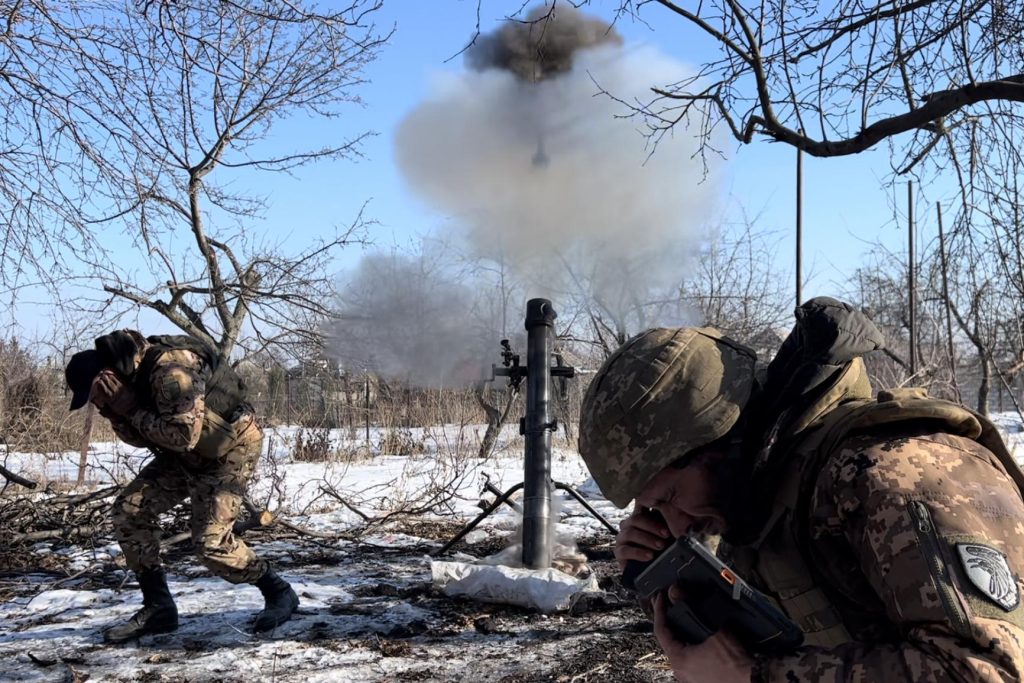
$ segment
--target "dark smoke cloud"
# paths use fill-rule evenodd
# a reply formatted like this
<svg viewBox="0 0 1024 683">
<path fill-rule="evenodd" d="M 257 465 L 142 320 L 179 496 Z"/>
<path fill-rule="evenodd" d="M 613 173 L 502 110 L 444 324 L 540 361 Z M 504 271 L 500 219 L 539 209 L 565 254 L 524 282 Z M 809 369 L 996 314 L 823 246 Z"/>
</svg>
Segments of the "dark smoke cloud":
<svg viewBox="0 0 1024 683">
<path fill-rule="evenodd" d="M 574 56 L 581 50 L 602 45 L 621 45 L 623 41 L 613 27 L 601 20 L 587 16 L 563 2 L 554 9 L 543 6 L 532 9 L 524 21 L 509 21 L 493 33 L 480 35 L 466 53 L 467 66 L 476 71 L 498 69 L 512 72 L 522 81 L 535 82 L 569 72 L 573 65 Z"/>
<path fill-rule="evenodd" d="M 463 276 L 441 246 L 424 243 L 414 253 L 380 252 L 367 254 L 353 271 L 347 274 L 336 305 L 339 320 L 332 326 L 331 336 L 335 353 L 345 366 L 355 369 L 369 369 L 386 377 L 420 386 L 448 387 L 469 385 L 483 377 L 485 364 L 497 359 L 500 322 L 482 297 L 485 291 L 469 277 Z"/>
</svg>

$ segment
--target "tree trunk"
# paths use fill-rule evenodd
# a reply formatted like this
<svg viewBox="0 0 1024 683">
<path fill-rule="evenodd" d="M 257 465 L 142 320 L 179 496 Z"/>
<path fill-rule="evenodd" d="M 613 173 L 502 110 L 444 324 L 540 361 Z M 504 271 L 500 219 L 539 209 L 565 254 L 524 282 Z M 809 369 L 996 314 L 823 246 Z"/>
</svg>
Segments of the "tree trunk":
<svg viewBox="0 0 1024 683">
<path fill-rule="evenodd" d="M 989 412 L 989 398 L 991 378 L 991 361 L 982 353 L 981 362 L 982 376 L 978 394 L 977 411 L 982 415 L 987 416 Z"/>
<path fill-rule="evenodd" d="M 477 390 L 475 394 L 478 403 L 484 411 L 487 419 L 487 427 L 479 449 L 478 457 L 483 460 L 487 459 L 491 454 L 499 436 L 502 428 L 506 421 L 517 396 L 517 392 L 510 388 L 506 391 L 505 406 L 500 409 L 486 399 L 486 383 L 480 382 L 477 386 Z"/>
</svg>

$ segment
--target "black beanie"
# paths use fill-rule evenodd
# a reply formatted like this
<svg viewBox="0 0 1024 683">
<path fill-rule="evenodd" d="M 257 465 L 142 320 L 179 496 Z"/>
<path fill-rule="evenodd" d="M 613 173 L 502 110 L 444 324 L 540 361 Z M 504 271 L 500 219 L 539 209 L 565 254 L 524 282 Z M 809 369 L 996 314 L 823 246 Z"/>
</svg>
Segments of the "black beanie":
<svg viewBox="0 0 1024 683">
<path fill-rule="evenodd" d="M 128 331 L 119 330 L 99 337 L 95 341 L 95 346 L 105 366 L 113 368 L 122 378 L 127 379 L 131 377 L 135 370 L 135 356 L 139 348 L 134 338 Z"/>
</svg>

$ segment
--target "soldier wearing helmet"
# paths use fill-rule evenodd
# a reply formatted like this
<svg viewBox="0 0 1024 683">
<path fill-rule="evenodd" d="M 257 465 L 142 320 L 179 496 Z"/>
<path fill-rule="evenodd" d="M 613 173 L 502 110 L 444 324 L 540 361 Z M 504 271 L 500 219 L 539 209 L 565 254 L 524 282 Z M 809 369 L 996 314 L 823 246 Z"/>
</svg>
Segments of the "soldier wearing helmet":
<svg viewBox="0 0 1024 683">
<path fill-rule="evenodd" d="M 1024 565 L 1024 476 L 989 420 L 956 404 L 930 398 L 921 390 L 872 391 L 861 356 L 882 346 L 881 334 L 862 314 L 835 300 L 818 297 L 797 308 L 797 324 L 760 380 L 754 352 L 709 328 L 652 329 L 628 341 L 605 362 L 588 389 L 581 418 L 580 451 L 603 493 L 620 508 L 635 502 L 617 537 L 616 556 L 622 568 L 628 560 L 648 561 L 681 534 L 722 534 L 734 569 L 776 602 L 804 632 L 805 645 L 783 656 L 749 655 L 726 630 L 695 646 L 676 641 L 664 622 L 667 602 L 686 598 L 677 586 L 654 602 L 655 633 L 679 680 L 750 681 L 1017 681 L 1024 677 L 1024 609 L 1019 602 Z"/>
</svg>

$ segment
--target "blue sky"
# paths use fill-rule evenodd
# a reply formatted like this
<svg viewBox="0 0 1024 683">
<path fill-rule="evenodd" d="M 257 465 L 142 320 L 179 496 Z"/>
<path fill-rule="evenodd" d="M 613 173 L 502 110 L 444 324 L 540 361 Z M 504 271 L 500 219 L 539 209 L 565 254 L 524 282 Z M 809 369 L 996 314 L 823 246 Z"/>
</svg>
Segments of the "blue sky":
<svg viewBox="0 0 1024 683">
<path fill-rule="evenodd" d="M 462 58 L 451 59 L 470 37 L 476 22 L 476 0 L 387 0 L 378 24 L 396 27 L 394 39 L 367 73 L 370 82 L 360 90 L 365 105 L 329 125 L 340 126 L 343 133 L 372 129 L 378 134 L 364 146 L 364 160 L 306 168 L 299 182 L 274 182 L 267 224 L 292 223 L 299 233 L 347 220 L 369 199 L 368 215 L 380 222 L 372 237 L 378 247 L 405 242 L 443 225 L 446 218 L 410 195 L 393 160 L 393 133 L 398 123 L 425 95 L 431 74 L 439 70 L 462 70 Z M 888 151 L 883 149 L 848 158 L 818 159 L 804 156 L 804 231 L 805 295 L 842 293 L 848 278 L 873 240 L 880 240 L 894 250 L 902 250 L 906 241 L 904 220 L 895 223 L 892 206 L 893 187 L 882 184 L 889 174 Z M 793 271 L 793 250 L 795 151 L 789 147 L 759 139 L 750 145 L 730 144 L 723 202 L 741 202 L 750 214 L 761 214 L 761 227 L 778 232 L 780 269 Z M 696 63 L 712 54 L 711 47 L 693 29 L 660 8 L 650 7 L 643 15 L 649 26 L 626 19 L 617 25 L 627 41 L 650 43 L 683 62 Z M 505 12 L 519 8 L 519 2 L 485 0 L 481 26 L 485 31 L 496 27 Z M 611 18 L 612 2 L 595 2 L 587 11 Z M 355 249 L 340 260 L 339 267 L 348 267 L 360 257 Z M 901 180 L 895 192 L 902 216 L 906 189 Z"/>
<path fill-rule="evenodd" d="M 328 121 L 288 120 L 273 130 L 270 145 L 288 145 L 297 137 L 310 142 L 295 147 L 315 147 L 366 131 L 377 133 L 363 146 L 363 159 L 317 164 L 299 170 L 292 176 L 253 173 L 235 180 L 268 200 L 266 218 L 246 228 L 287 245 L 303 245 L 336 226 L 348 224 L 367 201 L 366 216 L 379 222 L 370 236 L 377 247 L 411 243 L 419 235 L 437 231 L 448 219 L 416 199 L 409 193 L 394 162 L 393 134 L 400 120 L 424 98 L 432 72 L 463 69 L 462 58 L 451 59 L 465 44 L 476 26 L 476 0 L 387 0 L 376 21 L 384 31 L 395 25 L 394 37 L 365 75 L 369 82 L 359 89 L 363 107 L 350 107 L 340 118 Z M 821 294 L 840 295 L 871 242 L 879 240 L 900 254 L 905 248 L 905 180 L 895 188 L 881 183 L 889 174 L 888 151 L 883 149 L 848 158 L 804 159 L 805 297 Z M 780 236 L 778 270 L 792 272 L 793 248 L 795 150 L 758 139 L 750 145 L 729 144 L 722 202 L 741 202 L 749 214 L 761 214 L 759 226 Z M 714 56 L 713 47 L 696 30 L 662 8 L 650 6 L 641 15 L 648 25 L 625 19 L 617 25 L 627 42 L 650 43 L 679 60 L 694 64 Z M 518 0 L 483 0 L 482 31 L 495 29 L 504 13 L 520 8 Z M 27 336 L 42 333 L 47 323 L 30 315 L 18 320 Z M 170 331 L 169 326 L 154 316 L 144 315 L 136 323 L 150 332 Z M 356 264 L 363 252 L 353 247 L 336 264 L 339 272 Z M 615 2 L 596 0 L 586 11 L 610 18 Z M 931 221 L 919 220 L 919 234 L 930 234 Z M 894 220 L 893 196 L 899 201 L 900 220 Z"/>
</svg>

